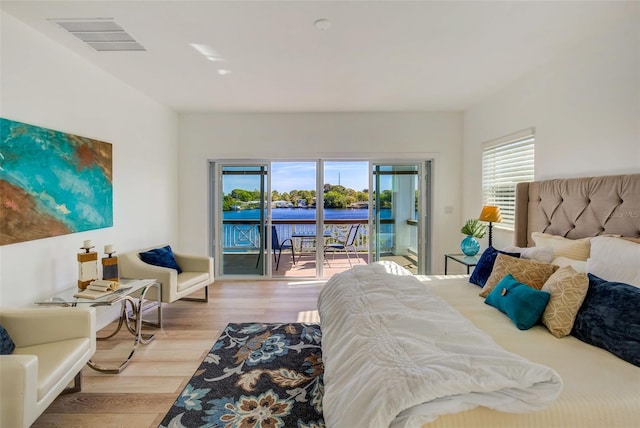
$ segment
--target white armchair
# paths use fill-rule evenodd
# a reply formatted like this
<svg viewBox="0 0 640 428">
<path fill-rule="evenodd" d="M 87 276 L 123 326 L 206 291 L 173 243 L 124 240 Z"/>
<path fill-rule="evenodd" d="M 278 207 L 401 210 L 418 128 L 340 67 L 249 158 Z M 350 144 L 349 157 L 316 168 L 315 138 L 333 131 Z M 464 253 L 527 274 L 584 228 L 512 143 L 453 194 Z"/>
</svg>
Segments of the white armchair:
<svg viewBox="0 0 640 428">
<path fill-rule="evenodd" d="M 179 299 L 208 302 L 208 286 L 214 282 L 213 258 L 205 256 L 190 255 L 173 251 L 176 262 L 182 270 L 180 274 L 174 269 L 147 264 L 141 260 L 139 253 L 163 246 L 158 246 L 141 250 L 124 253 L 119 256 L 119 267 L 121 276 L 126 278 L 145 279 L 156 279 L 161 285 L 161 302 L 166 303 L 172 303 Z M 206 296 L 202 299 L 185 297 L 190 294 L 203 288 Z M 147 292 L 146 298 L 152 300 L 157 299 L 155 288 Z"/>
<path fill-rule="evenodd" d="M 81 371 L 85 364 L 90 360 L 96 349 L 96 334 L 95 309 L 77 307 L 75 308 L 52 308 L 4 309 L 0 311 L 0 322 L 7 331 L 17 347 L 11 355 L 0 355 L 0 415 L 0 427 L 12 428 L 30 426 L 54 400 L 61 392 L 78 392 L 81 387 Z M 74 380 L 74 388 L 67 387 Z"/>
</svg>

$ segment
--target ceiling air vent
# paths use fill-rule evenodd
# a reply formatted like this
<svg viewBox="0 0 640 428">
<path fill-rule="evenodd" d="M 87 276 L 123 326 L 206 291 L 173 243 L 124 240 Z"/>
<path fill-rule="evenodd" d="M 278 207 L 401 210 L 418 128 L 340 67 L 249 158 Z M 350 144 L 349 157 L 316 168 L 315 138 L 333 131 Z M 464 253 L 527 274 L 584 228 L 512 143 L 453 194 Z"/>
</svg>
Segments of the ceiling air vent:
<svg viewBox="0 0 640 428">
<path fill-rule="evenodd" d="M 145 51 L 146 49 L 139 43 L 111 18 L 100 18 L 98 19 L 50 19 L 62 28 L 75 36 L 97 51 Z"/>
</svg>

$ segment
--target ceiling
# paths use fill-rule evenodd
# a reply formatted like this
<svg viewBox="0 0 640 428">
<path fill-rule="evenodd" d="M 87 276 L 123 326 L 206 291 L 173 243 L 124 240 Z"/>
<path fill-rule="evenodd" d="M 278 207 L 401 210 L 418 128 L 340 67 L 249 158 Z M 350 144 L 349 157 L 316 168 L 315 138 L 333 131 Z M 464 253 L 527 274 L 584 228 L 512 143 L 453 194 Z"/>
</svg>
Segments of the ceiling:
<svg viewBox="0 0 640 428">
<path fill-rule="evenodd" d="M 622 20 L 639 13 L 639 2 L 593 1 L 271 1 L 26 1 L 4 1 L 0 3 L 1 9 L 124 82 L 176 111 L 327 112 L 362 111 L 463 110 L 582 42 L 609 30 Z M 63 18 L 112 18 L 147 50 L 130 52 L 98 52 L 50 20 Z M 192 43 L 207 44 L 226 61 L 210 61 L 192 47 Z M 322 18 L 329 20 L 332 28 L 321 30 L 313 22 Z M 231 74 L 219 75 L 218 68 L 230 69 Z"/>
</svg>

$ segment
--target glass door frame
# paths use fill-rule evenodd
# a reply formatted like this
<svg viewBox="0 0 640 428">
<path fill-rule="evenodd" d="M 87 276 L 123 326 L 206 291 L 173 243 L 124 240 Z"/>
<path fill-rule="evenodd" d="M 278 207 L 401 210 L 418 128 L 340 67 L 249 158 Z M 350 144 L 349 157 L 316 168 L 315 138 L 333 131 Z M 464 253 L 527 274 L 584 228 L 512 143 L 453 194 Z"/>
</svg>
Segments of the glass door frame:
<svg viewBox="0 0 640 428">
<path fill-rule="evenodd" d="M 271 196 L 270 192 L 271 162 L 260 160 L 216 160 L 210 161 L 209 170 L 210 198 L 209 211 L 209 219 L 213 219 L 213 222 L 209 221 L 210 227 L 209 247 L 214 257 L 214 271 L 226 279 L 270 278 L 272 266 L 269 248 L 271 248 L 271 233 L 265 233 L 260 230 L 270 230 L 271 222 Z M 223 167 L 242 167 L 244 166 L 264 168 L 262 175 L 266 176 L 266 180 L 261 180 L 261 186 L 265 187 L 260 190 L 263 196 L 261 203 L 260 217 L 258 228 L 259 241 L 257 250 L 262 252 L 261 258 L 262 262 L 262 272 L 258 274 L 236 275 L 224 274 L 223 265 L 224 261 L 223 234 L 224 223 L 222 201 L 224 196 L 223 181 Z"/>
<path fill-rule="evenodd" d="M 263 191 L 265 205 L 262 211 L 261 221 L 264 226 L 263 230 L 270 231 L 273 224 L 272 209 L 272 164 L 284 162 L 304 162 L 316 164 L 316 215 L 315 224 L 316 236 L 322 236 L 324 208 L 318 210 L 318 204 L 323 207 L 322 181 L 323 176 L 322 161 L 318 159 L 307 160 L 291 159 L 253 160 L 222 159 L 209 161 L 209 230 L 209 247 L 214 258 L 214 269 L 224 280 L 265 279 L 284 279 L 284 277 L 273 277 L 274 262 L 271 256 L 272 240 L 272 233 L 262 233 L 259 244 L 262 248 L 262 273 L 241 275 L 229 274 L 225 275 L 223 269 L 223 242 L 222 244 L 224 222 L 222 206 L 222 200 L 224 196 L 223 181 L 223 168 L 228 166 L 235 167 L 264 167 L 266 176 L 265 187 Z M 285 279 L 301 279 L 308 280 L 322 278 L 322 269 L 324 260 L 323 251 L 315 251 L 316 274 L 314 278 L 304 276 L 298 277 L 292 276 Z"/>
<path fill-rule="evenodd" d="M 419 161 L 407 159 L 389 159 L 373 155 L 362 158 L 351 159 L 327 157 L 312 159 L 274 159 L 270 160 L 250 159 L 239 160 L 235 159 L 223 159 L 209 160 L 209 247 L 214 258 L 215 272 L 222 272 L 220 264 L 223 260 L 220 256 L 222 241 L 216 238 L 222 236 L 223 221 L 221 204 L 223 192 L 222 183 L 222 166 L 266 166 L 266 207 L 265 224 L 268 228 L 272 225 L 271 204 L 272 200 L 271 169 L 273 162 L 316 162 L 316 236 L 322 236 L 324 228 L 324 162 L 347 162 L 360 161 L 369 163 L 369 205 L 367 238 L 369 243 L 369 263 L 373 262 L 374 251 L 373 246 L 374 221 L 373 214 L 373 165 L 418 165 L 419 169 L 418 189 L 419 193 L 418 232 L 418 274 L 430 274 L 432 259 L 431 251 L 432 227 L 431 221 L 433 217 L 431 213 L 433 189 L 433 158 L 427 155 L 419 156 Z M 269 251 L 265 251 L 264 260 L 270 259 L 270 263 L 264 263 L 262 275 L 241 275 L 223 276 L 225 280 L 236 279 L 272 279 L 272 259 Z M 323 252 L 316 250 L 316 279 L 323 279 L 324 257 Z M 271 233 L 267 233 L 263 240 L 266 240 L 266 248 L 271 248 Z M 287 279 L 312 279 L 308 277 L 287 277 Z M 318 210 L 318 206 L 323 208 Z"/>
<path fill-rule="evenodd" d="M 431 270 L 431 254 L 430 247 L 432 214 L 430 211 L 432 195 L 432 160 L 426 159 L 415 161 L 404 159 L 391 160 L 379 158 L 369 161 L 369 223 L 368 231 L 369 257 L 370 263 L 379 260 L 379 239 L 376 235 L 379 229 L 376 219 L 377 211 L 374 205 L 378 201 L 374 196 L 378 189 L 374 167 L 379 166 L 418 166 L 418 181 L 417 185 L 418 197 L 418 212 L 416 216 L 417 224 L 417 274 L 429 274 Z"/>
</svg>

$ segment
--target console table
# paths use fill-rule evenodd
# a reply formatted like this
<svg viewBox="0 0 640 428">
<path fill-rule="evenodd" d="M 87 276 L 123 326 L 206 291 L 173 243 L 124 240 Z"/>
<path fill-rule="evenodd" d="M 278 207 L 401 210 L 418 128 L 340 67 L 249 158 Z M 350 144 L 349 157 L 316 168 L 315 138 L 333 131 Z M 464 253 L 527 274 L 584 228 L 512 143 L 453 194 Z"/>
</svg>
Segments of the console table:
<svg viewBox="0 0 640 428">
<path fill-rule="evenodd" d="M 161 328 L 162 313 L 161 292 L 160 284 L 154 279 L 130 279 L 120 278 L 120 289 L 97 299 L 78 298 L 73 295 L 80 290 L 74 287 L 63 291 L 41 301 L 36 302 L 37 305 L 51 305 L 73 307 L 84 305 L 93 306 L 111 306 L 121 303 L 121 309 L 117 327 L 114 332 L 107 336 L 97 337 L 97 340 L 106 340 L 116 335 L 121 329 L 124 324 L 127 329 L 134 337 L 132 349 L 127 358 L 120 365 L 111 367 L 98 364 L 91 359 L 86 365 L 99 372 L 114 374 L 122 372 L 131 361 L 139 343 L 146 344 L 153 340 L 155 335 L 142 333 L 142 309 L 146 294 L 150 287 L 156 287 L 157 293 L 158 323 L 144 321 L 145 324 L 149 324 L 155 327 Z M 139 297 L 135 298 L 130 295 L 139 291 Z M 129 315 L 128 307 L 133 315 Z"/>
</svg>

